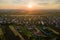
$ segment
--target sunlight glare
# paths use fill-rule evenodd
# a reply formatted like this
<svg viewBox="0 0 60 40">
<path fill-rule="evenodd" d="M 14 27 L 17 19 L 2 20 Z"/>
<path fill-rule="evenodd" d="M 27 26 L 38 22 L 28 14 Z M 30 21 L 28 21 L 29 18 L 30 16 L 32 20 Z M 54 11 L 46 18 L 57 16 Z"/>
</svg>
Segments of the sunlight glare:
<svg viewBox="0 0 60 40">
<path fill-rule="evenodd" d="M 27 4 L 29 5 L 26 7 L 31 8 L 34 6 L 32 4 Z"/>
</svg>

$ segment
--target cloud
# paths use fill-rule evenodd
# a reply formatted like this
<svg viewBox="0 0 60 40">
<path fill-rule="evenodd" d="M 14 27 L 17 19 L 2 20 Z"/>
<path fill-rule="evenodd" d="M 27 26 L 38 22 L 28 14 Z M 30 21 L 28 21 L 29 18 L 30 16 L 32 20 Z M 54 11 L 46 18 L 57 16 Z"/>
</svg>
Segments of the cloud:
<svg viewBox="0 0 60 40">
<path fill-rule="evenodd" d="M 19 8 L 21 5 L 29 4 L 27 3 L 32 2 L 38 5 L 39 7 L 40 5 L 43 9 L 43 6 L 45 8 L 60 8 L 60 0 L 0 0 L 0 9 L 2 7 L 6 7 L 4 6 L 9 7 L 13 5 L 16 6 L 15 9 L 18 5 Z M 51 7 L 51 6 L 52 6 L 53 7 Z"/>
<path fill-rule="evenodd" d="M 55 2 L 56 4 L 60 4 L 60 0 L 56 0 Z"/>
<path fill-rule="evenodd" d="M 9 3 L 12 4 L 26 4 L 30 2 L 34 2 L 38 4 L 50 4 L 48 3 L 54 4 L 55 3 L 56 4 L 60 4 L 60 0 L 0 0 L 0 3 L 9 4 Z"/>
<path fill-rule="evenodd" d="M 55 3 L 60 3 L 60 0 L 33 0 L 39 4 L 41 3 L 44 4 L 44 3 L 47 4 L 55 4 L 53 3 L 57 4 Z"/>
<path fill-rule="evenodd" d="M 0 4 L 26 4 L 30 2 L 30 0 L 0 0 Z"/>
</svg>

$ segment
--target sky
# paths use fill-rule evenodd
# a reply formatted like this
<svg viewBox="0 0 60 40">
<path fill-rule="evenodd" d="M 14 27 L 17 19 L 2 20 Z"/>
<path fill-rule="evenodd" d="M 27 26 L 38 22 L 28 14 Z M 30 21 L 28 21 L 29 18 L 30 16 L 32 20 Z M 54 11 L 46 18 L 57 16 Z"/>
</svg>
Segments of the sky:
<svg viewBox="0 0 60 40">
<path fill-rule="evenodd" d="M 0 9 L 27 9 L 27 5 L 32 4 L 33 6 L 33 8 L 38 9 L 60 9 L 60 0 L 0 0 Z"/>
</svg>

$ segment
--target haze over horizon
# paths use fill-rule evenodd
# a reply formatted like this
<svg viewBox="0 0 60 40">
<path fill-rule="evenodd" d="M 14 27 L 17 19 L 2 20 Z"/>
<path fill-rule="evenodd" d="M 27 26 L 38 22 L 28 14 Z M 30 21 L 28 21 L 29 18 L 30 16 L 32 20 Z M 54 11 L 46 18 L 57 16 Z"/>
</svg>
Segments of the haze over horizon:
<svg viewBox="0 0 60 40">
<path fill-rule="evenodd" d="M 28 9 L 27 6 L 27 5 L 31 4 L 32 5 L 32 9 L 60 9 L 60 0 L 0 0 L 0 9 Z"/>
</svg>

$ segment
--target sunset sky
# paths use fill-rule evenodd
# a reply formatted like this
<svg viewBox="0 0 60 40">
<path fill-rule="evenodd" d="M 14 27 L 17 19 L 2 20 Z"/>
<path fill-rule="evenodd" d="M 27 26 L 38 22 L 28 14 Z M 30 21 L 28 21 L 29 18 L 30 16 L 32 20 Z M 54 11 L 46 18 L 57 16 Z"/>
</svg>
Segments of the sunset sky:
<svg viewBox="0 0 60 40">
<path fill-rule="evenodd" d="M 60 9 L 60 0 L 0 0 L 0 9 L 28 9 L 28 5 L 31 5 L 33 9 Z"/>
</svg>

